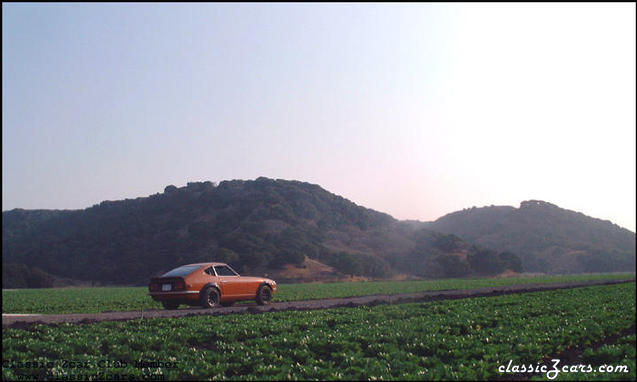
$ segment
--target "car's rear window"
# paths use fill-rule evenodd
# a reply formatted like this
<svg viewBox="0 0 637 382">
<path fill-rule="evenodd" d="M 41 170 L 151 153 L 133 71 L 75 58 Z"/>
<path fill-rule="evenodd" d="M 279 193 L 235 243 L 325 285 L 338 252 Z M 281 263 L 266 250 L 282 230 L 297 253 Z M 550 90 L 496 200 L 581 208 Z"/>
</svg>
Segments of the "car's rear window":
<svg viewBox="0 0 637 382">
<path fill-rule="evenodd" d="M 161 277 L 175 277 L 186 276 L 201 267 L 198 265 L 191 265 L 189 266 L 184 266 L 176 268 L 162 275 Z"/>
</svg>

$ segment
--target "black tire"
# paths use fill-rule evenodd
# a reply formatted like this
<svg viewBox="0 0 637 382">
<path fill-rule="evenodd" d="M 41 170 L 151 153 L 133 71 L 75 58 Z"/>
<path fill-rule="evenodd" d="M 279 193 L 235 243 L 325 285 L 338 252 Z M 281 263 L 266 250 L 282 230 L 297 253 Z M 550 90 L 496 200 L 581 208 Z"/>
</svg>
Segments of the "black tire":
<svg viewBox="0 0 637 382">
<path fill-rule="evenodd" d="M 162 304 L 164 308 L 164 309 L 171 310 L 177 310 L 180 304 L 175 302 L 164 301 Z"/>
<path fill-rule="evenodd" d="M 256 300 L 257 304 L 261 305 L 265 305 L 269 304 L 272 298 L 272 289 L 267 285 L 261 285 L 257 291 Z"/>
<path fill-rule="evenodd" d="M 234 301 L 230 301 L 232 302 L 221 302 L 220 305 L 224 307 L 229 307 L 233 305 L 234 303 Z"/>
<path fill-rule="evenodd" d="M 213 287 L 207 287 L 201 292 L 200 299 L 200 305 L 205 308 L 212 308 L 219 305 L 220 297 L 219 293 L 217 289 Z"/>
</svg>

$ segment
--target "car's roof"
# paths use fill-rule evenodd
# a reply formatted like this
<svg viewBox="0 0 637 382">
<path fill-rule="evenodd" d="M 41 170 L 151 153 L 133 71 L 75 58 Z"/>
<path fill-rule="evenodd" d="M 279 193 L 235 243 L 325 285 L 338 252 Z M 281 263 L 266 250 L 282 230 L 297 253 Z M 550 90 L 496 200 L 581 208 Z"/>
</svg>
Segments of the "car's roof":
<svg viewBox="0 0 637 382">
<path fill-rule="evenodd" d="M 227 265 L 226 263 L 214 262 L 209 262 L 205 263 L 200 263 L 186 264 L 182 266 L 203 266 L 207 265 L 214 266 Z"/>
</svg>

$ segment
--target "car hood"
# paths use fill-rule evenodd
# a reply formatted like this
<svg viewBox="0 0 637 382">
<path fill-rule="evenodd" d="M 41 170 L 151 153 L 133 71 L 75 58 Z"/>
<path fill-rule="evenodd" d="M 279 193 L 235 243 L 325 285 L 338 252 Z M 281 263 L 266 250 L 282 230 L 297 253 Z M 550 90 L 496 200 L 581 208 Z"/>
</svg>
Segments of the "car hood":
<svg viewBox="0 0 637 382">
<path fill-rule="evenodd" d="M 267 278 L 261 277 L 241 276 L 240 275 L 240 279 L 243 281 L 244 281 L 265 282 L 273 284 L 277 284 L 272 280 Z"/>
</svg>

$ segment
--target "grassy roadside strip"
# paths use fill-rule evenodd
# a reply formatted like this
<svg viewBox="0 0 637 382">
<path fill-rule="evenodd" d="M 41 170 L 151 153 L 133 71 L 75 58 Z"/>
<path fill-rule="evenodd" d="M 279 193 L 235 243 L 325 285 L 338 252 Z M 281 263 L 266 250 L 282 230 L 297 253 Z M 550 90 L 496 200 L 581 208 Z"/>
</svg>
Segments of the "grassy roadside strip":
<svg viewBox="0 0 637 382">
<path fill-rule="evenodd" d="M 294 284 L 280 284 L 274 301 L 292 301 L 347 297 L 381 294 L 394 294 L 453 289 L 470 289 L 521 284 L 564 282 L 594 280 L 608 280 L 634 278 L 635 274 L 628 273 L 624 274 L 599 274 L 498 278 L 429 280 L 409 281 L 389 281 Z M 161 309 L 161 305 L 150 298 L 145 287 L 113 287 L 109 288 L 73 288 L 51 289 L 22 289 L 2 292 L 2 313 L 64 314 L 69 313 L 96 313 L 112 311 L 126 311 L 156 309 Z"/>
</svg>

